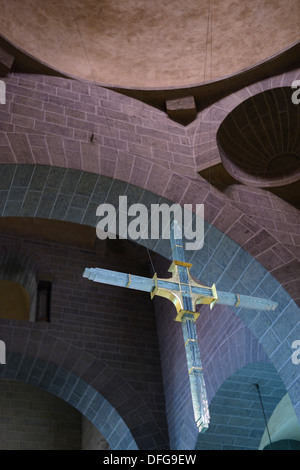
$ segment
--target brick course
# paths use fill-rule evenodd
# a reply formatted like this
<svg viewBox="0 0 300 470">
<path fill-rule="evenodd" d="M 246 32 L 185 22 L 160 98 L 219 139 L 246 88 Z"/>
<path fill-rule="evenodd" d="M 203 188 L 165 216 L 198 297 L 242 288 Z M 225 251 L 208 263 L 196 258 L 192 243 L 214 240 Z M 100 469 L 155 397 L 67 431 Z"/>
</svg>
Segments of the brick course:
<svg viewBox="0 0 300 470">
<path fill-rule="evenodd" d="M 102 88 L 95 89 L 87 84 L 60 78 L 15 74 L 7 77 L 7 103 L 1 112 L 0 153 L 1 157 L 0 206 L 3 216 L 28 216 L 52 218 L 94 225 L 96 204 L 100 200 L 95 195 L 99 188 L 96 183 L 101 177 L 116 178 L 104 185 L 102 196 L 121 194 L 128 183 L 136 185 L 132 198 L 138 193 L 158 200 L 166 198 L 179 203 L 204 203 L 206 221 L 221 230 L 220 238 L 210 230 L 205 261 L 195 258 L 195 273 L 205 282 L 221 281 L 221 285 L 235 285 L 248 292 L 271 296 L 280 291 L 280 319 L 276 327 L 272 327 L 270 318 L 262 317 L 264 327 L 259 331 L 259 324 L 247 311 L 238 314 L 262 341 L 284 378 L 298 412 L 297 381 L 293 382 L 294 375 L 287 366 L 289 359 L 289 349 L 280 346 L 281 333 L 290 341 L 285 325 L 294 328 L 293 334 L 297 334 L 298 316 L 293 316 L 295 322 L 290 326 L 288 320 L 289 306 L 296 311 L 291 299 L 258 264 L 250 263 L 244 273 L 238 272 L 237 264 L 225 272 L 235 255 L 242 252 L 231 245 L 229 239 L 236 242 L 265 266 L 285 288 L 295 301 L 299 301 L 297 258 L 300 240 L 298 236 L 298 213 L 293 207 L 280 204 L 270 192 L 267 197 L 257 194 L 252 195 L 237 191 L 234 196 L 221 194 L 196 174 L 196 166 L 218 162 L 220 157 L 214 144 L 214 137 L 218 124 L 237 102 L 273 85 L 272 80 L 239 91 L 199 115 L 198 121 L 185 128 L 169 120 L 165 114 L 144 104 Z M 121 356 L 120 349 L 109 353 L 105 336 L 101 348 L 94 337 L 88 338 L 95 326 L 95 318 L 98 311 L 90 299 L 87 304 L 92 309 L 79 326 L 73 324 L 83 305 L 76 293 L 74 272 L 80 277 L 80 271 L 68 272 L 64 265 L 65 284 L 54 295 L 68 295 L 68 304 L 62 312 L 59 300 L 54 301 L 57 323 L 52 324 L 60 346 L 65 334 L 78 353 L 84 348 L 93 356 L 107 351 L 109 361 L 116 368 Z M 126 387 L 130 381 L 131 391 L 142 382 L 143 370 L 135 385 L 132 375 L 135 354 L 129 349 L 126 357 L 132 365 L 125 372 L 120 365 L 117 373 L 126 375 Z M 30 336 L 28 351 L 35 352 L 40 340 L 36 341 Z M 135 428 L 142 442 L 147 429 L 141 424 Z M 121 306 L 112 294 L 112 316 Z M 109 385 L 109 373 L 105 389 L 108 394 L 113 392 L 115 384 L 113 380 Z M 72 355 L 71 348 L 63 360 L 69 367 Z M 104 319 L 108 331 L 112 332 L 113 320 Z M 26 163 L 16 173 L 16 168 L 5 164 Z M 41 347 L 39 354 L 47 356 L 47 347 Z M 65 319 L 65 328 L 59 329 L 60 319 Z M 3 325 L 3 331 L 9 332 L 11 325 Z M 62 259 L 53 252 L 53 262 Z M 131 407 L 138 402 L 131 395 Z M 89 291 L 92 299 L 95 294 L 91 285 Z M 101 379 L 94 378 L 94 382 L 100 387 Z M 167 250 L 163 246 L 161 254 L 168 256 Z M 124 399 L 124 405 L 120 405 L 124 412 L 128 402 Z M 120 298 L 124 303 L 126 295 L 120 292 Z M 52 342 L 51 354 L 57 358 Z M 283 75 L 284 79 L 291 81 L 291 75 Z M 153 248 L 160 251 L 160 241 Z M 209 279 L 213 268 L 215 279 Z M 74 287 L 70 293 L 69 281 Z M 215 381 L 212 391 L 218 386 Z M 159 442 L 159 431 L 155 439 Z M 265 213 L 273 216 L 264 218 Z M 151 356 L 149 347 L 147 359 Z M 216 121 L 211 124 L 211 116 Z M 92 133 L 95 140 L 91 142 Z"/>
<path fill-rule="evenodd" d="M 76 410 L 66 403 L 50 394 L 27 384 L 23 384 L 9 379 L 2 379 L 0 382 L 1 405 L 0 410 L 0 448 L 3 450 L 80 450 L 82 447 L 82 431 L 81 414 Z"/>
<path fill-rule="evenodd" d="M 135 416 L 134 420 L 146 422 L 145 434 L 136 430 L 137 442 L 148 439 L 154 447 L 167 446 L 167 434 L 164 413 L 164 397 L 161 379 L 160 360 L 153 307 L 150 298 L 142 293 L 95 284 L 83 278 L 82 274 L 85 267 L 99 265 L 99 260 L 96 252 L 30 240 L 21 240 L 23 238 L 1 235 L 1 245 L 22 246 L 23 251 L 34 252 L 36 258 L 45 259 L 44 274 L 50 273 L 53 280 L 51 302 L 51 323 L 34 323 L 1 321 L 1 333 L 9 351 L 23 352 L 25 347 L 27 355 L 47 360 L 58 360 L 66 368 L 84 374 L 95 360 L 102 364 L 103 371 L 95 369 L 97 362 L 92 370 L 94 377 L 89 377 L 90 384 L 101 389 L 102 394 L 124 414 L 131 415 L 138 405 L 141 409 L 141 417 Z M 121 257 L 108 250 L 101 258 L 101 265 L 109 269 L 122 270 Z M 137 274 L 148 275 L 145 270 L 128 250 L 127 256 L 133 259 L 128 264 L 129 271 Z M 64 354 L 55 347 L 60 344 L 65 344 L 67 348 Z M 22 331 L 17 341 L 13 331 Z M 85 353 L 86 362 L 79 366 Z M 80 360 L 80 353 L 84 353 Z"/>
</svg>

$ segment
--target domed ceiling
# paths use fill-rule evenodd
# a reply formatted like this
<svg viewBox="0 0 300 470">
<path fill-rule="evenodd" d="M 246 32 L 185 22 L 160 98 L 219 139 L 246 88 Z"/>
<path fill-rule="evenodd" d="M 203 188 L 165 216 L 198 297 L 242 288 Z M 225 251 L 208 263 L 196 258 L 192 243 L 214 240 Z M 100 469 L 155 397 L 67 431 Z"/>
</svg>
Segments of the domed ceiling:
<svg viewBox="0 0 300 470">
<path fill-rule="evenodd" d="M 248 99 L 235 108 L 225 119 L 218 130 L 217 137 L 222 162 L 228 173 L 237 180 L 245 184 L 260 187 L 278 187 L 298 181 L 300 177 L 300 107 L 292 103 L 291 96 L 291 88 L 283 87 L 266 91 Z"/>
<path fill-rule="evenodd" d="M 132 88 L 151 88 L 182 87 L 222 78 L 253 67 L 295 44 L 299 38 L 300 1 L 294 0 L 287 3 L 277 0 L 245 0 L 241 2 L 214 0 L 150 0 L 54 0 L 50 1 L 32 0 L 4 0 L 1 5 L 0 34 L 13 45 L 51 68 L 74 77 L 90 80 L 102 84 Z"/>
</svg>

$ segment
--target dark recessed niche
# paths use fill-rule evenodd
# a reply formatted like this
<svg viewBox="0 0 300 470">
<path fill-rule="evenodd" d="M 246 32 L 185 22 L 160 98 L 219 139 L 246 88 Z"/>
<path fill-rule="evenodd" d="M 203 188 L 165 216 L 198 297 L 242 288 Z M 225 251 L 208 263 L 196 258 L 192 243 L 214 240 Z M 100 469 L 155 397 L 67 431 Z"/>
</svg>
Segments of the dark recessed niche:
<svg viewBox="0 0 300 470">
<path fill-rule="evenodd" d="M 224 120 L 218 130 L 217 137 L 222 163 L 227 172 L 236 180 L 247 185 L 262 188 L 274 188 L 292 184 L 300 179 L 300 106 L 296 106 L 291 99 L 292 93 L 290 87 L 281 87 L 260 93 L 248 99 L 236 107 Z"/>
<path fill-rule="evenodd" d="M 39 280 L 37 286 L 37 290 L 36 313 L 36 322 L 50 322 L 51 300 L 51 293 L 52 285 L 50 281 Z"/>
</svg>

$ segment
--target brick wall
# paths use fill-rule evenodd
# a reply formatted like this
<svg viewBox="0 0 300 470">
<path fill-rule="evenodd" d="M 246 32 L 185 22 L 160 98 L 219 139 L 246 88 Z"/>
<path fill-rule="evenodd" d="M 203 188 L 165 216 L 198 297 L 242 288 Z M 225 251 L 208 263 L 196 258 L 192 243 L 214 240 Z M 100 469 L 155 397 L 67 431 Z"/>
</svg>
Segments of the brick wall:
<svg viewBox="0 0 300 470">
<path fill-rule="evenodd" d="M 32 216 L 47 213 L 43 217 L 63 218 L 76 222 L 79 214 L 83 223 L 92 225 L 86 211 L 86 201 L 94 203 L 91 212 L 95 217 L 94 188 L 99 173 L 116 179 L 110 181 L 112 195 L 120 194 L 129 181 L 140 188 L 131 186 L 140 197 L 144 189 L 151 191 L 145 197 L 163 196 L 181 204 L 205 202 L 205 218 L 270 269 L 270 241 L 272 254 L 276 252 L 276 278 L 297 280 L 299 276 L 297 260 L 298 238 L 293 237 L 287 250 L 284 244 L 284 233 L 278 225 L 270 235 L 253 209 L 258 203 L 257 199 L 251 203 L 251 215 L 245 213 L 240 201 L 235 201 L 221 195 L 195 173 L 193 146 L 201 144 L 194 137 L 200 138 L 202 130 L 209 134 L 232 108 L 233 100 L 224 100 L 223 106 L 214 105 L 214 115 L 205 110 L 207 119 L 214 117 L 212 128 L 208 121 L 199 127 L 197 122 L 185 129 L 169 120 L 164 113 L 131 99 L 110 91 L 74 81 L 51 77 L 12 75 L 7 78 L 8 102 L 0 113 L 1 125 L 0 142 L 2 163 L 28 163 L 24 177 L 23 168 L 8 177 L 6 173 L 2 179 L 4 198 L 0 200 L 6 216 L 28 216 L 32 207 L 38 210 Z M 158 356 L 153 355 L 157 347 L 150 347 L 150 342 L 137 339 L 142 328 L 146 335 L 153 331 L 154 320 L 148 315 L 142 317 L 137 310 L 138 300 L 134 307 L 126 292 L 114 293 L 108 289 L 76 284 L 81 272 L 75 264 L 75 258 L 85 266 L 90 259 L 95 266 L 95 258 L 76 250 L 65 254 L 61 247 L 56 251 L 51 247 L 50 259 L 65 263 L 56 275 L 61 282 L 54 286 L 54 322 L 45 330 L 81 349 L 86 348 L 89 354 L 108 361 L 125 381 L 124 390 L 129 383 L 135 391 L 142 387 L 146 376 L 152 392 L 142 398 L 151 401 L 157 378 L 144 370 L 138 356 L 142 347 L 146 349 L 145 358 L 154 370 Z M 260 295 L 277 296 L 278 284 L 269 276 L 221 233 L 217 236 L 211 231 L 207 256 L 204 261 L 201 254 L 194 264 L 196 274 L 200 273 L 204 283 L 214 271 L 214 282 L 221 278 L 221 285 L 238 283 L 245 268 L 242 289 Z M 289 350 L 283 343 L 286 337 L 290 345 L 291 333 L 297 336 L 298 314 L 288 295 L 280 291 L 281 301 L 278 322 L 264 314 L 254 319 L 248 312 L 238 313 L 264 343 L 268 353 L 274 354 L 274 360 L 294 392 L 294 404 L 297 404 L 297 383 L 293 382 L 294 373 L 289 365 Z M 64 193 L 57 199 L 57 188 L 53 186 L 58 167 L 78 169 L 83 180 L 88 181 L 82 198 L 73 198 L 76 193 L 68 177 L 73 173 L 68 170 L 63 186 Z M 120 312 L 121 304 L 133 307 L 135 335 L 125 313 L 121 320 L 122 328 L 116 332 L 115 313 Z M 160 422 L 162 407 L 154 408 L 162 397 L 158 393 L 159 397 L 151 409 L 151 420 Z M 293 214 L 285 216 L 286 227 L 297 226 Z M 38 186 L 44 178 L 53 182 L 50 191 Z M 99 304 L 103 300 L 102 319 L 105 330 L 98 326 Z M 251 92 L 235 93 L 238 103 L 244 100 Z M 120 349 L 119 344 L 129 333 L 130 343 Z M 199 158 L 209 157 L 209 141 Z M 125 370 L 120 366 L 123 355 L 130 367 Z M 35 177 L 31 178 L 29 168 L 37 163 Z M 294 284 L 286 289 L 297 299 Z M 144 424 L 137 431 L 146 435 L 148 426 Z M 13 192 L 10 178 L 19 179 Z M 66 307 L 62 308 L 60 301 L 62 294 L 66 300 Z M 114 383 L 107 387 L 107 394 L 114 391 Z M 262 279 L 267 280 L 260 289 L 255 289 Z M 87 315 L 81 316 L 82 308 L 90 309 Z M 78 287 L 85 296 L 84 302 L 78 294 Z M 287 304 L 293 313 L 293 320 L 286 309 Z M 45 253 L 45 246 L 40 244 L 40 253 Z M 113 267 L 125 265 L 115 260 Z M 104 293 L 108 295 L 108 301 L 103 301 Z M 108 304 L 112 309 L 107 316 Z M 107 261 L 101 258 L 101 266 Z"/>
<path fill-rule="evenodd" d="M 273 251 L 281 251 L 274 274 L 279 281 L 283 278 L 286 289 L 296 301 L 300 302 L 298 295 L 299 271 L 299 245 L 297 213 L 291 211 L 285 212 L 285 224 L 267 221 L 262 223 L 260 198 L 255 198 L 251 204 L 251 213 L 245 212 L 242 204 L 223 195 L 197 174 L 197 168 L 203 164 L 207 166 L 221 161 L 216 141 L 216 132 L 222 121 L 237 104 L 261 91 L 277 86 L 289 86 L 300 72 L 295 70 L 242 89 L 212 105 L 199 114 L 196 121 L 186 128 L 170 120 L 165 113 L 138 101 L 109 90 L 73 80 L 30 74 L 12 74 L 5 78 L 7 85 L 7 104 L 1 107 L 0 116 L 1 125 L 0 140 L 1 163 L 22 163 L 48 165 L 71 168 L 111 177 L 130 183 L 181 204 L 205 203 L 205 219 L 224 232 L 261 261 L 264 266 L 268 269 L 273 252 L 267 253 L 266 247 L 271 239 Z M 291 268 L 297 271 L 291 284 L 286 278 Z M 269 194 L 270 204 L 274 207 L 273 195 Z M 15 197 L 22 197 L 19 192 Z M 250 244 L 255 244 L 255 250 Z"/>
<path fill-rule="evenodd" d="M 80 450 L 82 442 L 81 415 L 78 411 L 65 402 L 44 391 L 30 385 L 6 379 L 0 379 L 0 395 L 1 399 L 0 410 L 0 448 L 7 450 Z"/>
<path fill-rule="evenodd" d="M 106 441 L 99 431 L 95 427 L 91 422 L 84 417 L 82 417 L 82 450 L 109 450 L 110 448 Z"/>
<path fill-rule="evenodd" d="M 20 237 L 1 234 L 1 245 L 21 246 L 23 252 L 34 252 L 37 258 L 41 257 L 49 267 L 52 279 L 51 316 L 51 323 L 34 323 L 1 321 L 1 334 L 7 345 L 8 350 L 19 351 L 26 345 L 28 355 L 39 355 L 44 358 L 53 358 L 57 361 L 62 361 L 65 366 L 67 362 L 63 352 L 55 348 L 60 342 L 68 353 L 69 369 L 77 365 L 82 368 L 78 354 L 84 351 L 86 366 L 90 371 L 88 381 L 98 380 L 105 388 L 104 396 L 122 414 L 126 413 L 128 426 L 136 427 L 136 433 L 142 447 L 166 447 L 168 438 L 164 412 L 164 395 L 161 376 L 160 359 L 153 305 L 149 296 L 142 293 L 96 284 L 83 278 L 82 274 L 85 267 L 93 267 L 100 265 L 105 268 L 123 271 L 126 264 L 129 272 L 148 276 L 147 266 L 131 244 L 125 246 L 123 255 L 121 245 L 120 252 L 115 252 L 103 245 L 99 252 L 43 242 L 32 239 L 24 240 Z M 102 369 L 92 370 L 100 360 Z M 15 326 L 17 333 L 12 333 Z M 134 411 L 137 406 L 141 411 Z M 28 335 L 33 335 L 30 341 Z"/>
</svg>

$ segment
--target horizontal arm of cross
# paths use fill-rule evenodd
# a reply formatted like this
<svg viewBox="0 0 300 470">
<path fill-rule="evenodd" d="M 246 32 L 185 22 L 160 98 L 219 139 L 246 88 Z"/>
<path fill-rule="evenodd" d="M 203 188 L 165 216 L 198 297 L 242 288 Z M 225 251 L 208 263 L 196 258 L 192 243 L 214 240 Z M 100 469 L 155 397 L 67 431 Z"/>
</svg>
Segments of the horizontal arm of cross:
<svg viewBox="0 0 300 470">
<path fill-rule="evenodd" d="M 217 292 L 215 286 L 211 287 L 203 286 L 190 279 L 188 284 L 184 285 L 180 283 L 176 270 L 173 269 L 173 276 L 168 279 L 160 279 L 155 275 L 152 279 L 146 277 L 108 270 L 100 268 L 86 268 L 83 274 L 84 277 L 95 282 L 142 291 L 150 293 L 152 298 L 156 295 L 164 297 L 172 301 L 175 306 L 178 314 L 183 309 L 182 300 L 184 296 L 193 298 L 193 311 L 196 311 L 196 304 L 210 304 L 211 306 L 215 304 L 227 305 L 233 307 L 239 307 L 258 310 L 276 310 L 277 303 L 266 299 L 238 294 L 219 291 Z M 180 322 L 181 316 L 175 318 Z M 186 291 L 182 290 L 185 285 Z"/>
<path fill-rule="evenodd" d="M 142 276 L 113 271 L 100 268 L 86 268 L 82 276 L 95 282 L 110 285 L 129 288 L 146 292 L 151 293 L 155 287 L 156 283 L 155 279 L 147 278 Z M 175 283 L 166 281 L 166 282 L 159 280 L 159 286 L 168 289 L 175 289 L 179 287 Z"/>
</svg>

